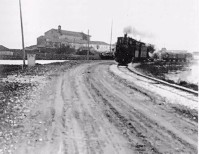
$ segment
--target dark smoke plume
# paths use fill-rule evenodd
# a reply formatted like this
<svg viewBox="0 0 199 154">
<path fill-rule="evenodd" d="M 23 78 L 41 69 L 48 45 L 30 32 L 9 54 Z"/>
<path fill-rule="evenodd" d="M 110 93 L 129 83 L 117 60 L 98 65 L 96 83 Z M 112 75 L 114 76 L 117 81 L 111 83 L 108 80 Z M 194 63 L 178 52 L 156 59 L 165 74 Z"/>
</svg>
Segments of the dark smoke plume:
<svg viewBox="0 0 199 154">
<path fill-rule="evenodd" d="M 123 31 L 125 34 L 131 34 L 135 37 L 137 37 L 137 36 L 141 38 L 150 38 L 154 37 L 151 33 L 143 32 L 140 31 L 133 27 L 133 28 L 130 26 L 126 27 L 125 27 Z"/>
<path fill-rule="evenodd" d="M 130 26 L 126 27 L 125 27 L 123 31 L 125 35 L 126 34 L 132 34 L 132 27 Z"/>
</svg>

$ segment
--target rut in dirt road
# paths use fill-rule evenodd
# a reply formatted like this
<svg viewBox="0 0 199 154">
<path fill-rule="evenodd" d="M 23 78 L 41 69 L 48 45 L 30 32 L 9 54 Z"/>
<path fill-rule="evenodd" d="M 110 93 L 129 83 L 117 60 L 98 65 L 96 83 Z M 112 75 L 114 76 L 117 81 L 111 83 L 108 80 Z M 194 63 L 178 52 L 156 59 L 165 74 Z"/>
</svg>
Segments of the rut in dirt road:
<svg viewBox="0 0 199 154">
<path fill-rule="evenodd" d="M 17 148 L 16 153 L 93 153 L 105 153 L 103 154 L 116 153 L 126 154 L 139 153 L 197 153 L 197 122 L 190 119 L 178 113 L 174 112 L 173 108 L 168 104 L 164 102 L 164 98 L 158 95 L 151 94 L 149 90 L 141 88 L 133 83 L 128 83 L 129 86 L 126 85 L 126 81 L 115 75 L 108 70 L 111 63 L 103 62 L 90 63 L 79 65 L 68 70 L 62 72 L 53 78 L 50 85 L 48 84 L 41 98 L 38 99 L 40 102 L 39 106 L 33 110 L 31 114 L 34 118 L 30 118 L 24 131 L 24 135 L 33 132 L 39 135 L 30 135 L 24 136 Z"/>
<path fill-rule="evenodd" d="M 93 83 L 92 89 L 96 89 L 96 92 L 100 98 L 101 97 L 103 102 L 110 107 L 110 111 L 116 116 L 116 120 L 112 120 L 115 124 L 120 119 L 119 123 L 123 123 L 122 130 L 127 129 L 130 133 L 129 132 L 131 138 L 133 134 L 138 137 L 138 141 L 136 141 L 136 137 L 133 137 L 132 143 L 140 146 L 142 151 L 149 153 L 148 148 L 152 149 L 156 153 L 163 153 L 167 152 L 178 153 L 178 152 L 183 153 L 197 153 L 197 123 L 191 121 L 173 113 L 170 113 L 171 109 L 169 106 L 161 105 L 164 100 L 155 96 L 151 96 L 147 97 L 147 91 L 143 89 L 143 93 L 128 87 L 124 86 L 124 83 L 119 84 L 118 80 L 114 80 L 113 76 L 111 77 L 107 70 L 107 66 L 98 66 L 95 70 L 96 75 L 93 75 L 88 78 L 92 86 Z M 100 81 L 96 78 L 101 75 Z M 136 88 L 136 84 L 132 86 Z"/>
</svg>

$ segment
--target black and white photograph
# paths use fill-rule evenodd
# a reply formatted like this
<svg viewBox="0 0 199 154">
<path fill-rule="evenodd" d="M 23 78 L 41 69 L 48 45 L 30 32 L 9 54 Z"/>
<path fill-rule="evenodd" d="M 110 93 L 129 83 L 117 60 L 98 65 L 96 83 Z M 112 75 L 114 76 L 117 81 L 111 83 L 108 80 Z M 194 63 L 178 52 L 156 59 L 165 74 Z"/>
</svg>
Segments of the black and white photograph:
<svg viewBox="0 0 199 154">
<path fill-rule="evenodd" d="M 198 154 L 198 103 L 199 59 L 199 0 L 193 0 L 60 0 L 0 0 L 0 154 Z"/>
</svg>

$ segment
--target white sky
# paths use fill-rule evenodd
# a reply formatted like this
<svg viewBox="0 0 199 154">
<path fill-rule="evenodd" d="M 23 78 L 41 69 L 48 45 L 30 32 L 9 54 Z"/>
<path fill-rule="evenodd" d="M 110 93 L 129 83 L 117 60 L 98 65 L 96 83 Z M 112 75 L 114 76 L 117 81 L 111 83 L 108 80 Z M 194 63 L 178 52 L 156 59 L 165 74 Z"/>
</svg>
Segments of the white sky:
<svg viewBox="0 0 199 154">
<path fill-rule="evenodd" d="M 60 24 L 64 30 L 77 31 L 87 33 L 88 29 L 90 30 L 91 40 L 95 40 L 104 41 L 110 44 L 111 22 L 113 20 L 113 42 L 114 44 L 118 36 L 123 36 L 123 29 L 128 26 L 130 26 L 143 33 L 154 36 L 145 38 L 137 36 L 139 38 L 143 41 L 155 44 L 158 48 L 165 47 L 168 49 L 183 49 L 192 51 L 195 50 L 199 50 L 199 9 L 198 0 L 119 0 L 44 0 L 21 0 L 22 6 L 25 41 L 25 46 L 28 46 L 36 44 L 36 38 L 43 34 L 48 30 L 52 28 L 57 28 Z M 22 48 L 21 41 L 21 36 L 20 21 L 18 0 L 0 0 L 0 45 L 3 45 L 9 48 Z"/>
</svg>

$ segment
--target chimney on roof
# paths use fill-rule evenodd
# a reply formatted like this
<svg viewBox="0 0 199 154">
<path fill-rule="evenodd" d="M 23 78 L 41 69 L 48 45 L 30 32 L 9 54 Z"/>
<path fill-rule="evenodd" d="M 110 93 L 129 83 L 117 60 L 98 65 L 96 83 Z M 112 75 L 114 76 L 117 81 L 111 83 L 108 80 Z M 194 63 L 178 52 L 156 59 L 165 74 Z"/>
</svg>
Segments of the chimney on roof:
<svg viewBox="0 0 199 154">
<path fill-rule="evenodd" d="M 61 33 L 61 26 L 59 24 L 58 28 L 58 32 Z"/>
</svg>

